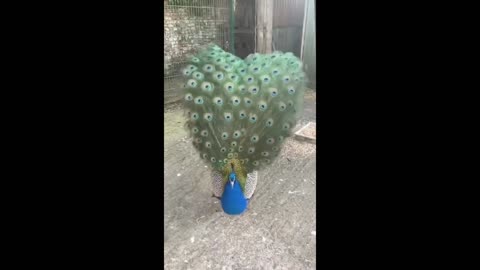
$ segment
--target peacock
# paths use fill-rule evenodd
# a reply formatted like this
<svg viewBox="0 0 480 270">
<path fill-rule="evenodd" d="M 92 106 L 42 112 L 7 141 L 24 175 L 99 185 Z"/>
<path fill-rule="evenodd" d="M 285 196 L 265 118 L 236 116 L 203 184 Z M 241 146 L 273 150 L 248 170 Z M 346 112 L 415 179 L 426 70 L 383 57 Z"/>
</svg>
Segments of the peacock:
<svg viewBox="0 0 480 270">
<path fill-rule="evenodd" d="M 284 139 L 290 136 L 303 109 L 303 99 L 307 80 L 300 60 L 291 53 L 276 51 L 271 54 L 250 54 L 244 60 L 224 51 L 215 44 L 211 44 L 200 49 L 198 54 L 189 58 L 189 63 L 182 71 L 185 78 L 184 90 L 185 90 L 184 102 L 187 120 L 185 125 L 190 137 L 201 158 L 207 162 L 211 168 L 213 195 L 221 200 L 221 205 L 224 212 L 230 215 L 239 215 L 245 211 L 257 185 L 258 171 L 268 166 L 279 155 Z"/>
</svg>

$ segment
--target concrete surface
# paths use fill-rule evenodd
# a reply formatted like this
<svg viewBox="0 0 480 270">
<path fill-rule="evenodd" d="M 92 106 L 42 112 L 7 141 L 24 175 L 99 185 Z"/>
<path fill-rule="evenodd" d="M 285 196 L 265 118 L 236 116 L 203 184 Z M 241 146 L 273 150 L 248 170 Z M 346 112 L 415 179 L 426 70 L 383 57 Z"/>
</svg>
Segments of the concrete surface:
<svg viewBox="0 0 480 270">
<path fill-rule="evenodd" d="M 210 172 L 193 147 L 183 127 L 184 119 L 182 108 L 170 108 L 164 115 L 165 138 L 164 145 L 165 166 L 164 201 L 165 212 L 164 221 L 164 269 L 316 269 L 315 249 L 316 245 L 316 198 L 315 193 L 316 177 L 315 173 L 316 145 L 290 138 L 286 140 L 281 156 L 274 161 L 271 166 L 259 172 L 258 186 L 246 212 L 240 216 L 230 216 L 223 213 L 219 200 L 212 197 Z M 315 121 L 315 93 L 310 91 L 306 96 L 305 113 L 301 122 Z"/>
</svg>

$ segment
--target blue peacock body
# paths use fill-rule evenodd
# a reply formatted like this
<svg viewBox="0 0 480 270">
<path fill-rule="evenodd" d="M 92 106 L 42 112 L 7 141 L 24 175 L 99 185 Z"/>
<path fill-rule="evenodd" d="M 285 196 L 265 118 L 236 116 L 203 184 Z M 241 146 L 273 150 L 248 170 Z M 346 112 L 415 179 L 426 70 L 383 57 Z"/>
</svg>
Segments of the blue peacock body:
<svg viewBox="0 0 480 270">
<path fill-rule="evenodd" d="M 220 199 L 225 213 L 235 215 L 243 213 L 247 209 L 248 203 L 256 188 L 258 171 L 268 166 L 279 155 L 283 141 L 290 135 L 303 108 L 303 102 L 306 80 L 301 61 L 291 53 L 275 52 L 269 55 L 255 54 L 250 55 L 244 60 L 224 51 L 216 45 L 210 45 L 191 58 L 190 62 L 182 72 L 185 77 L 185 104 L 187 120 L 186 126 L 193 141 L 193 145 L 212 169 L 213 194 Z"/>
</svg>

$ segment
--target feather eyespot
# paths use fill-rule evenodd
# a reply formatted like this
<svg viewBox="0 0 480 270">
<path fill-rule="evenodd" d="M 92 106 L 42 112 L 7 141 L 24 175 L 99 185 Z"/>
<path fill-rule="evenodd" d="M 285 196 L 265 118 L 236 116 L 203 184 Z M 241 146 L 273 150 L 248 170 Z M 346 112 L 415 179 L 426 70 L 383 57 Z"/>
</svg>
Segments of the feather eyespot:
<svg viewBox="0 0 480 270">
<path fill-rule="evenodd" d="M 193 79 L 189 79 L 187 83 L 188 86 L 192 88 L 195 88 L 197 85 L 197 81 Z"/>
<path fill-rule="evenodd" d="M 199 132 L 199 129 L 197 127 L 193 127 L 195 128 L 192 128 L 192 132 L 195 134 Z"/>
<path fill-rule="evenodd" d="M 206 91 L 210 91 L 213 90 L 213 87 L 211 83 L 209 82 L 203 82 L 201 85 L 202 90 Z"/>
<path fill-rule="evenodd" d="M 246 116 L 246 112 L 242 110 L 242 111 L 239 112 L 239 115 L 240 119 L 244 119 Z"/>
<path fill-rule="evenodd" d="M 207 148 L 211 148 L 212 145 L 210 141 L 209 143 L 208 140 L 205 144 L 206 149 Z"/>
<path fill-rule="evenodd" d="M 207 113 L 204 115 L 204 119 L 208 121 L 211 121 L 213 119 L 213 115 L 211 113 Z"/>
<path fill-rule="evenodd" d="M 232 114 L 228 112 L 223 114 L 225 115 L 224 116 L 227 121 L 231 121 L 232 119 Z"/>
<path fill-rule="evenodd" d="M 239 146 L 238 151 L 241 152 L 243 151 L 243 146 Z"/>
<path fill-rule="evenodd" d="M 261 79 L 264 84 L 268 84 L 270 82 L 270 78 L 268 76 L 264 75 Z"/>
<path fill-rule="evenodd" d="M 195 104 L 196 104 L 200 105 L 204 103 L 203 97 L 196 97 L 195 100 Z"/>
<path fill-rule="evenodd" d="M 216 162 L 216 158 L 215 157 L 211 157 L 210 161 L 211 159 L 211 162 L 214 162 L 212 163 Z"/>
<path fill-rule="evenodd" d="M 223 100 L 221 98 L 217 97 L 215 97 L 213 101 L 214 101 L 215 104 L 219 106 L 223 105 Z"/>
<path fill-rule="evenodd" d="M 255 149 L 254 147 L 250 147 L 249 149 L 248 147 L 248 154 L 250 154 L 254 153 Z"/>
<path fill-rule="evenodd" d="M 251 137 L 251 142 L 255 143 L 258 142 L 259 137 L 256 135 L 255 135 Z"/>
<path fill-rule="evenodd" d="M 260 103 L 259 101 L 258 107 L 260 110 L 261 111 L 266 111 L 267 107 L 267 106 L 266 102 L 262 101 Z"/>
<path fill-rule="evenodd" d="M 258 65 L 253 65 L 249 67 L 249 69 L 252 73 L 257 74 L 259 73 L 261 69 L 260 68 Z"/>
<path fill-rule="evenodd" d="M 254 161 L 252 164 L 255 166 L 258 166 L 259 164 L 259 162 L 258 161 Z"/>
<path fill-rule="evenodd" d="M 249 120 L 251 123 L 255 123 L 257 120 L 257 116 L 255 114 L 251 114 Z"/>
<path fill-rule="evenodd" d="M 272 118 L 268 118 L 270 119 L 267 119 L 266 124 L 267 127 L 272 127 L 274 122 Z"/>
<path fill-rule="evenodd" d="M 233 153 L 228 153 L 227 156 L 230 160 L 231 159 L 233 158 Z"/>
<path fill-rule="evenodd" d="M 295 88 L 291 87 L 288 89 L 288 93 L 291 95 L 293 95 L 295 92 Z"/>
<path fill-rule="evenodd" d="M 280 101 L 279 106 L 280 111 L 283 111 L 287 108 L 286 107 L 285 103 L 281 102 Z"/>
<path fill-rule="evenodd" d="M 235 141 L 231 142 L 231 146 L 234 147 L 238 146 L 237 145 L 237 143 L 238 142 Z"/>
<path fill-rule="evenodd" d="M 193 95 L 189 93 L 185 95 L 185 99 L 186 101 L 190 101 L 193 100 Z"/>
<path fill-rule="evenodd" d="M 271 145 L 272 144 L 275 142 L 274 138 L 268 138 L 267 140 L 267 144 Z"/>
<path fill-rule="evenodd" d="M 197 71 L 196 71 L 192 73 L 193 76 L 198 79 L 201 80 L 204 78 L 204 75 L 201 73 Z"/>
<path fill-rule="evenodd" d="M 223 147 L 220 149 L 221 153 L 225 153 L 227 151 L 225 147 Z"/>
<path fill-rule="evenodd" d="M 226 83 L 224 87 L 225 87 L 225 88 L 228 92 L 232 93 L 234 89 L 234 84 L 230 82 Z"/>
<path fill-rule="evenodd" d="M 224 78 L 224 74 L 222 72 L 218 71 L 213 74 L 213 78 L 214 78 L 219 81 L 222 81 Z"/>
<path fill-rule="evenodd" d="M 285 130 L 289 130 L 290 128 L 290 124 L 286 123 L 284 125 L 283 123 L 282 129 Z"/>
<path fill-rule="evenodd" d="M 254 96 L 255 95 L 258 93 L 258 87 L 256 86 L 253 86 L 249 87 L 250 94 L 251 92 Z"/>
<path fill-rule="evenodd" d="M 193 120 L 197 120 L 199 118 L 199 114 L 198 113 L 194 113 L 191 115 L 191 119 Z"/>
<path fill-rule="evenodd" d="M 223 132 L 222 135 L 221 134 L 223 140 L 229 139 L 228 138 L 228 133 L 227 132 Z"/>
<path fill-rule="evenodd" d="M 246 78 L 246 82 L 250 84 L 251 83 L 253 83 L 254 79 L 253 77 L 249 76 L 247 77 Z"/>
<path fill-rule="evenodd" d="M 260 154 L 263 154 L 261 155 L 265 157 L 269 156 L 269 153 L 267 151 L 265 151 Z"/>
<path fill-rule="evenodd" d="M 240 131 L 236 131 L 233 133 L 233 137 L 235 138 L 239 138 L 241 136 L 241 132 Z"/>
<path fill-rule="evenodd" d="M 234 106 L 238 106 L 240 103 L 240 99 L 239 98 L 235 96 L 236 97 L 232 97 L 232 102 Z"/>
<path fill-rule="evenodd" d="M 272 97 L 276 97 L 278 94 L 278 90 L 275 88 L 269 88 L 269 91 Z"/>
<path fill-rule="evenodd" d="M 203 68 L 204 71 L 209 72 L 213 72 L 215 69 L 212 65 L 208 64 L 206 64 Z"/>
</svg>

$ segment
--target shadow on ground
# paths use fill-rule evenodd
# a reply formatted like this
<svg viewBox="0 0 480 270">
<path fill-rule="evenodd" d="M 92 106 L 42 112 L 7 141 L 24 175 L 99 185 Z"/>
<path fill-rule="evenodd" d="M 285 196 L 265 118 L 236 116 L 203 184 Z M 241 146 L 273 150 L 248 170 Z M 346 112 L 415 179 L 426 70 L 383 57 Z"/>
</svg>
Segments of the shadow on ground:
<svg viewBox="0 0 480 270">
<path fill-rule="evenodd" d="M 165 229 L 164 269 L 316 269 L 315 251 L 316 217 L 315 176 L 316 148 L 315 144 L 298 141 L 292 138 L 286 140 L 281 156 L 274 161 L 271 166 L 259 172 L 258 185 L 248 210 L 242 216 L 229 216 L 223 213 L 219 201 L 211 196 L 210 172 L 193 147 L 183 127 L 184 120 L 183 111 L 179 108 L 171 108 L 164 114 L 165 128 L 165 181 L 164 185 Z M 305 111 L 301 122 L 315 121 L 315 93 L 311 91 L 305 95 Z"/>
</svg>

